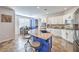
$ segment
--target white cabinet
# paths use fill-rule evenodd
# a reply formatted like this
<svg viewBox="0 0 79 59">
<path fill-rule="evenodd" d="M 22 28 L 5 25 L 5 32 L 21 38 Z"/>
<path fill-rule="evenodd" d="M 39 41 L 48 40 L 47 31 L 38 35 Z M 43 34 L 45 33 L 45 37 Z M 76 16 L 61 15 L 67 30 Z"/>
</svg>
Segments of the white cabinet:
<svg viewBox="0 0 79 59">
<path fill-rule="evenodd" d="M 60 34 L 60 29 L 54 29 L 52 30 L 54 34 L 54 35 L 59 36 Z"/>
<path fill-rule="evenodd" d="M 51 32 L 51 28 L 49 28 L 45 29 L 49 32 Z"/>
<path fill-rule="evenodd" d="M 63 24 L 63 16 L 58 16 L 56 22 L 57 20 L 57 24 Z"/>
<path fill-rule="evenodd" d="M 63 16 L 54 16 L 52 17 L 48 17 L 48 19 L 47 23 L 50 24 L 63 24 Z"/>
<path fill-rule="evenodd" d="M 48 18 L 47 23 L 47 24 L 51 24 L 52 20 L 52 18 Z"/>
<path fill-rule="evenodd" d="M 61 36 L 63 39 L 66 39 L 66 30 L 62 29 L 61 32 L 62 33 Z"/>
<path fill-rule="evenodd" d="M 64 29 L 63 31 L 62 29 L 62 38 L 63 38 L 68 41 L 72 43 L 73 43 L 74 38 L 73 40 L 74 31 L 72 30 L 68 30 Z"/>
<path fill-rule="evenodd" d="M 57 34 L 56 29 L 51 29 L 51 33 L 56 36 Z"/>
<path fill-rule="evenodd" d="M 72 43 L 73 43 L 74 38 L 73 40 L 74 31 L 72 30 L 60 29 L 53 29 L 49 28 L 51 29 L 47 29 L 47 31 L 52 33 L 53 35 L 62 37 L 64 39 Z"/>
<path fill-rule="evenodd" d="M 74 38 L 73 40 L 74 31 L 72 30 L 68 30 L 66 31 L 66 35 L 67 39 L 66 37 L 67 41 L 68 41 L 72 43 L 73 43 Z"/>
<path fill-rule="evenodd" d="M 49 28 L 51 29 L 47 29 L 47 31 L 52 33 L 53 35 L 57 36 L 61 36 L 62 32 L 61 33 L 61 29 L 53 29 Z"/>
</svg>

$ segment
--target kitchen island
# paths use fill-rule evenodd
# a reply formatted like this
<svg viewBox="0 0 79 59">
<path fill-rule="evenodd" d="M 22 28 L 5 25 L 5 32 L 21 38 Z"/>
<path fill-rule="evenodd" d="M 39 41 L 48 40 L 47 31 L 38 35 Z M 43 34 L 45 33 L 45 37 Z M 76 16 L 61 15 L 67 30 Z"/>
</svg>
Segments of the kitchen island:
<svg viewBox="0 0 79 59">
<path fill-rule="evenodd" d="M 37 29 L 32 29 L 34 30 L 30 30 L 29 33 L 31 36 L 33 40 L 33 41 L 37 41 L 40 42 L 41 45 L 40 46 L 38 50 L 38 52 L 50 52 L 52 47 L 52 34 L 50 32 L 44 31 Z"/>
</svg>

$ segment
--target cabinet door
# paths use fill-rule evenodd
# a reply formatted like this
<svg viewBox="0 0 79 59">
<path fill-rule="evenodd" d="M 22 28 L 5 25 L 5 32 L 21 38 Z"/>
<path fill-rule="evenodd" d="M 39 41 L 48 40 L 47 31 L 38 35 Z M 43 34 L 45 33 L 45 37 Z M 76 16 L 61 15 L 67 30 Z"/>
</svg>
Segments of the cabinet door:
<svg viewBox="0 0 79 59">
<path fill-rule="evenodd" d="M 66 39 L 66 30 L 61 30 L 61 35 L 63 39 Z"/>
<path fill-rule="evenodd" d="M 52 18 L 48 18 L 48 19 L 47 23 L 50 24 L 51 24 L 51 22 Z"/>
<path fill-rule="evenodd" d="M 56 36 L 60 36 L 61 34 L 61 30 L 59 29 L 54 29 L 54 33 Z"/>
<path fill-rule="evenodd" d="M 51 29 L 51 32 L 54 36 L 55 34 L 54 29 Z"/>
<path fill-rule="evenodd" d="M 50 32 L 51 32 L 51 28 L 47 28 L 47 31 Z"/>
<path fill-rule="evenodd" d="M 54 35 L 57 36 L 57 29 L 54 29 Z"/>
<path fill-rule="evenodd" d="M 57 19 L 57 24 L 63 24 L 63 16 L 58 16 Z"/>
<path fill-rule="evenodd" d="M 63 38 L 68 41 L 72 43 L 73 43 L 74 38 L 73 40 L 74 31 L 72 30 L 62 30 L 62 38 Z"/>
<path fill-rule="evenodd" d="M 62 34 L 61 29 L 58 29 L 58 36 L 60 36 L 60 38 Z"/>
<path fill-rule="evenodd" d="M 67 30 L 66 33 L 66 37 L 67 41 L 71 42 L 72 44 L 74 39 L 73 38 L 74 33 L 73 30 Z"/>
</svg>

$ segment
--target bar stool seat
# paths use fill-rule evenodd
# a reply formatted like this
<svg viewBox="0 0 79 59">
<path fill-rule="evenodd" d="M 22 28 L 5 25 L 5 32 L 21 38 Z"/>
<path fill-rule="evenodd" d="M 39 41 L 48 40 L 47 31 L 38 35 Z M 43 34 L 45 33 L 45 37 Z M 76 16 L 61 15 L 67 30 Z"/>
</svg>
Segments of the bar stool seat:
<svg viewBox="0 0 79 59">
<path fill-rule="evenodd" d="M 40 42 L 35 41 L 31 43 L 31 46 L 34 48 L 38 48 L 40 46 Z"/>
<path fill-rule="evenodd" d="M 26 39 L 30 39 L 31 37 L 31 35 L 25 35 L 24 38 Z"/>
<path fill-rule="evenodd" d="M 27 44 L 30 44 L 30 48 L 31 47 L 33 51 L 38 51 L 38 50 L 40 46 L 40 42 L 36 41 L 32 41 L 28 40 L 25 44 L 25 51 L 27 51 L 26 48 L 28 48 Z"/>
<path fill-rule="evenodd" d="M 41 42 L 35 41 L 30 44 L 31 46 L 31 48 L 32 46 L 37 53 L 39 51 L 40 43 Z"/>
</svg>

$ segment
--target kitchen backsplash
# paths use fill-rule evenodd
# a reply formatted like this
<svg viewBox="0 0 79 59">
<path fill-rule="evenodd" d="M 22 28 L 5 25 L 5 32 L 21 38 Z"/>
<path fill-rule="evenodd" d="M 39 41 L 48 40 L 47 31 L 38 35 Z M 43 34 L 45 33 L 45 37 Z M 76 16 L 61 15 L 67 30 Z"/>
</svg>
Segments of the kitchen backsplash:
<svg viewBox="0 0 79 59">
<path fill-rule="evenodd" d="M 69 25 L 71 24 L 47 24 L 47 28 L 59 29 L 74 29 L 74 27 L 73 26 L 77 24 Z M 79 29 L 79 28 L 76 27 L 75 29 Z"/>
<path fill-rule="evenodd" d="M 65 25 L 63 24 L 47 24 L 47 28 L 52 28 L 59 29 L 63 29 Z"/>
</svg>

